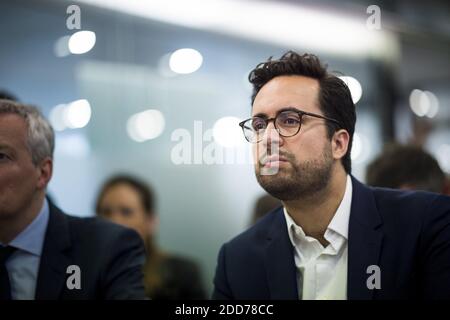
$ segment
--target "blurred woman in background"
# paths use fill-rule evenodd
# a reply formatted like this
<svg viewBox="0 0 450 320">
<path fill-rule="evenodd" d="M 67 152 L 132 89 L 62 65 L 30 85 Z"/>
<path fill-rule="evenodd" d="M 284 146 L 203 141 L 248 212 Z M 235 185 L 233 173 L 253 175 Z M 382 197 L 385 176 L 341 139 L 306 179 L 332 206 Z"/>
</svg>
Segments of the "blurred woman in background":
<svg viewBox="0 0 450 320">
<path fill-rule="evenodd" d="M 125 175 L 111 177 L 103 186 L 98 196 L 96 206 L 96 214 L 111 221 L 136 230 L 143 239 L 147 253 L 147 259 L 144 269 L 144 276 L 146 292 L 149 298 L 157 300 L 196 299 L 206 299 L 206 294 L 202 282 L 198 265 L 187 259 L 168 254 L 159 249 L 155 239 L 158 227 L 158 218 L 155 211 L 155 205 L 154 194 L 148 185 L 136 178 Z"/>
</svg>

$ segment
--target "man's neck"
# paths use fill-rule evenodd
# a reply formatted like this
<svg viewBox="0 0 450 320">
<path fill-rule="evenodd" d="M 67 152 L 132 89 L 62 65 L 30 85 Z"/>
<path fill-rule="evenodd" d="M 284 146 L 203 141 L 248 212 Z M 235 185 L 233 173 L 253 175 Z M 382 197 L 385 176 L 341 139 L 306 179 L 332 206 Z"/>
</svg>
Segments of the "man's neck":
<svg viewBox="0 0 450 320">
<path fill-rule="evenodd" d="M 18 212 L 10 214 L 6 217 L 2 217 L 0 214 L 0 242 L 4 244 L 8 244 L 18 236 L 22 231 L 26 229 L 38 215 L 43 205 L 45 195 L 44 193 L 35 196 L 32 200 L 29 205 L 23 208 Z"/>
<path fill-rule="evenodd" d="M 322 245 L 326 246 L 328 243 L 324 237 L 325 232 L 327 228 L 338 208 L 344 196 L 346 187 L 347 175 L 345 171 L 340 168 L 336 168 L 332 174 L 332 177 L 326 188 L 315 194 L 301 199 L 289 201 L 282 201 L 288 213 L 297 225 L 301 227 L 306 235 L 314 238 L 320 241 Z"/>
</svg>

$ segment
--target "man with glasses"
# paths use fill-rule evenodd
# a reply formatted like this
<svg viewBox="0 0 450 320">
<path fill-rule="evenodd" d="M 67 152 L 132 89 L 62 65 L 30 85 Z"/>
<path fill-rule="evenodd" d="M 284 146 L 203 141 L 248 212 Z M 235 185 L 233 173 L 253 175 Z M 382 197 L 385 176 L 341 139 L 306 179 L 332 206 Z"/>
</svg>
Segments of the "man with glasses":
<svg viewBox="0 0 450 320">
<path fill-rule="evenodd" d="M 278 60 L 269 60 L 260 64 L 250 73 L 249 80 L 253 84 L 252 117 L 240 123 L 245 137 L 254 146 L 255 172 L 258 182 L 268 193 L 282 201 L 283 206 L 269 213 L 250 229 L 223 245 L 219 254 L 213 299 L 396 299 L 419 298 L 450 298 L 450 198 L 436 194 L 416 192 L 405 192 L 367 187 L 351 176 L 351 149 L 356 119 L 355 107 L 349 90 L 345 83 L 327 70 L 316 56 L 309 54 L 300 55 L 294 52 L 287 52 Z"/>
</svg>

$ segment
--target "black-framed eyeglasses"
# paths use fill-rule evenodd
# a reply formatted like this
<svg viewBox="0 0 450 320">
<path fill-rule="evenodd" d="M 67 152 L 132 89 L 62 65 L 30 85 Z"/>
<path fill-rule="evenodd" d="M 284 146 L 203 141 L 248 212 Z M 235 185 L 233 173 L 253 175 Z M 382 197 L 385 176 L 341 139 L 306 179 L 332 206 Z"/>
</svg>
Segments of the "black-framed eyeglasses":
<svg viewBox="0 0 450 320">
<path fill-rule="evenodd" d="M 308 116 L 323 119 L 338 125 L 338 127 L 342 127 L 339 121 L 322 115 L 307 112 L 293 108 L 294 109 L 285 110 L 278 113 L 275 118 L 267 118 L 260 116 L 256 116 L 240 122 L 239 125 L 242 129 L 246 140 L 251 143 L 257 143 L 262 140 L 266 129 L 270 121 L 274 121 L 274 126 L 280 136 L 285 137 L 291 137 L 297 134 L 300 130 L 302 124 L 303 116 Z"/>
</svg>

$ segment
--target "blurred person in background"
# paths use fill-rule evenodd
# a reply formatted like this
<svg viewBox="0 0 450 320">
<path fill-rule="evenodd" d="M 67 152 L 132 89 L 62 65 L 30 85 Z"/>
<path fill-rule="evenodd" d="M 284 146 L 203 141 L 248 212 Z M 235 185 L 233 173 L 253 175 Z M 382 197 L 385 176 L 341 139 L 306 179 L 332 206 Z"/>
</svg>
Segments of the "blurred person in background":
<svg viewBox="0 0 450 320">
<path fill-rule="evenodd" d="M 260 196 L 256 201 L 251 219 L 250 226 L 253 225 L 260 219 L 282 205 L 280 201 L 272 196 L 268 194 L 267 194 Z"/>
<path fill-rule="evenodd" d="M 105 182 L 100 191 L 97 199 L 96 208 L 97 215 L 137 231 L 144 241 L 147 253 L 147 259 L 144 269 L 144 282 L 147 296 L 153 300 L 206 299 L 206 294 L 202 282 L 201 272 L 197 264 L 187 259 L 163 252 L 159 248 L 156 242 L 159 220 L 155 208 L 155 199 L 154 194 L 149 185 L 134 177 L 126 175 L 117 175 Z"/>
<path fill-rule="evenodd" d="M 420 147 L 411 145 L 390 144 L 384 148 L 383 152 L 368 165 L 366 176 L 367 184 L 372 186 L 408 190 L 420 190 L 444 194 L 446 191 L 446 177 L 443 171 L 434 157 Z"/>
<path fill-rule="evenodd" d="M 16 300 L 133 299 L 145 299 L 142 269 L 144 261 L 144 248 L 141 240 L 135 231 L 95 218 L 78 218 L 67 215 L 46 199 L 46 188 L 52 177 L 53 169 L 54 131 L 48 122 L 35 107 L 8 100 L 0 100 L 0 300 Z"/>
</svg>

